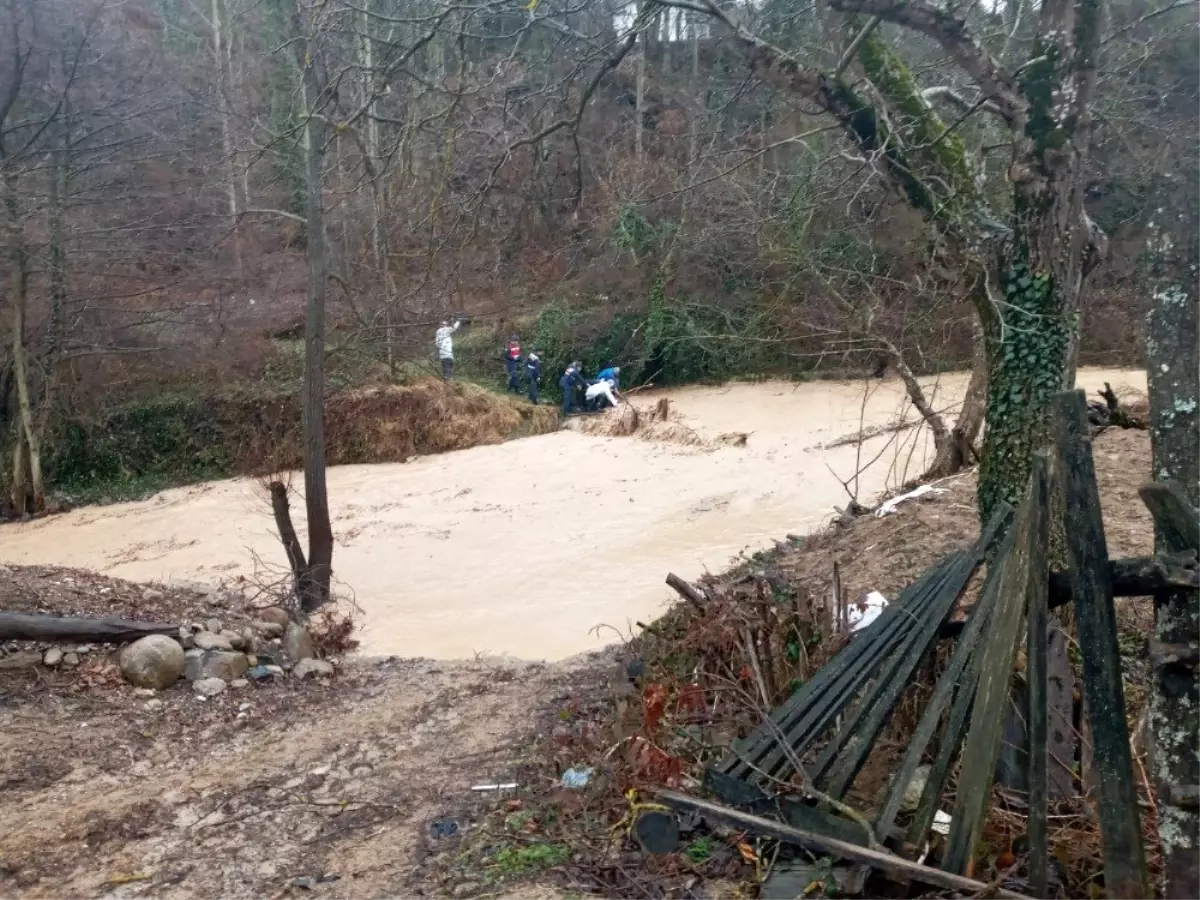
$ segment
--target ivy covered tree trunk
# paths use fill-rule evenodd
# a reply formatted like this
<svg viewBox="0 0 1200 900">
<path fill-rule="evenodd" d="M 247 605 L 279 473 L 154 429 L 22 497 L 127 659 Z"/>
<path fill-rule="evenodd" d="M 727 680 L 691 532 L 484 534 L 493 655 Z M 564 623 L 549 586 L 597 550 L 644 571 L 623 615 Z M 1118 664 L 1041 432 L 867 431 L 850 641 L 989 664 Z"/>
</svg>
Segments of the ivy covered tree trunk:
<svg viewBox="0 0 1200 900">
<path fill-rule="evenodd" d="M 1073 386 L 1079 327 L 1079 306 L 1084 277 L 1099 252 L 1096 244 L 1103 240 L 1084 213 L 1083 196 L 1091 130 L 1090 107 L 1096 84 L 1096 63 L 1103 12 L 1102 0 L 1050 0 L 1042 5 L 1041 36 L 1019 78 L 1019 91 L 1024 103 L 1013 120 L 1015 143 L 1009 176 L 1013 191 L 1012 239 L 1000 258 L 995 290 L 981 316 L 987 340 L 989 377 L 987 427 L 977 495 L 984 522 L 1001 501 L 1018 504 L 1029 480 L 1033 451 L 1048 440 L 1049 414 L 1054 393 Z"/>
</svg>

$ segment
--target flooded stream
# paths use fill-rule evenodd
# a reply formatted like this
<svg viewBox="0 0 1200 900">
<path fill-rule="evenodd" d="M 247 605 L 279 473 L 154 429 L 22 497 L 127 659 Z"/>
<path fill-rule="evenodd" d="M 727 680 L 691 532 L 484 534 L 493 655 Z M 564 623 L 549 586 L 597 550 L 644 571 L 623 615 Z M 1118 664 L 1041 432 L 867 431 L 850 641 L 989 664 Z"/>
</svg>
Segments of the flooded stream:
<svg viewBox="0 0 1200 900">
<path fill-rule="evenodd" d="M 745 446 L 707 449 L 628 438 L 593 437 L 572 430 L 397 464 L 341 466 L 328 471 L 328 487 L 336 538 L 335 579 L 360 605 L 362 652 L 453 659 L 481 653 L 554 660 L 612 642 L 616 636 L 602 624 L 628 632 L 634 620 L 649 621 L 672 599 L 663 579 L 669 570 L 688 578 L 724 568 L 736 554 L 769 546 L 773 537 L 812 531 L 848 500 L 843 485 L 861 464 L 876 460 L 857 480 L 861 501 L 920 474 L 928 448 L 922 428 L 881 435 L 859 446 L 825 447 L 843 436 L 895 421 L 905 406 L 901 384 L 858 382 L 761 383 L 665 390 L 679 416 L 703 437 L 732 431 L 750 433 Z M 163 492 L 145 501 L 81 509 L 63 515 L 0 528 L 0 563 L 78 566 L 138 581 L 183 579 L 218 582 L 284 563 L 264 491 L 253 479 L 233 479 Z M 1142 372 L 1084 369 L 1078 378 L 1089 393 L 1107 381 L 1120 388 L 1145 389 Z M 965 375 L 926 380 L 936 408 L 953 409 L 965 386 Z"/>
</svg>

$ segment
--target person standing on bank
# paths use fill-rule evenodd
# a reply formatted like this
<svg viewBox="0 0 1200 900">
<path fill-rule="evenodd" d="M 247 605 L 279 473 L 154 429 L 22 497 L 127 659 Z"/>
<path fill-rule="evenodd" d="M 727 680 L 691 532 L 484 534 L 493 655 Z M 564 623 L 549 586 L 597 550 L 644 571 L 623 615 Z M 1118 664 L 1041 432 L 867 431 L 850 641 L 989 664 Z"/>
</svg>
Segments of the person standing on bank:
<svg viewBox="0 0 1200 900">
<path fill-rule="evenodd" d="M 505 350 L 504 357 L 507 375 L 507 391 L 516 394 L 521 393 L 518 375 L 522 356 L 519 335 L 513 334 L 510 338 Z"/>
<path fill-rule="evenodd" d="M 533 405 L 538 405 L 538 393 L 540 384 L 541 372 L 541 366 L 540 357 L 534 352 L 530 352 L 525 359 L 525 364 L 526 376 L 528 384 L 528 398 Z"/>
<path fill-rule="evenodd" d="M 584 383 L 577 363 L 572 363 L 565 371 L 559 382 L 563 397 L 563 404 L 562 411 L 564 416 L 572 414 L 575 410 L 576 404 L 576 395 Z"/>
<path fill-rule="evenodd" d="M 444 319 L 440 328 L 436 331 L 435 342 L 442 369 L 443 379 L 447 381 L 452 380 L 454 360 L 452 335 L 462 324 L 461 318 L 456 318 L 453 323 L 448 319 Z"/>
</svg>

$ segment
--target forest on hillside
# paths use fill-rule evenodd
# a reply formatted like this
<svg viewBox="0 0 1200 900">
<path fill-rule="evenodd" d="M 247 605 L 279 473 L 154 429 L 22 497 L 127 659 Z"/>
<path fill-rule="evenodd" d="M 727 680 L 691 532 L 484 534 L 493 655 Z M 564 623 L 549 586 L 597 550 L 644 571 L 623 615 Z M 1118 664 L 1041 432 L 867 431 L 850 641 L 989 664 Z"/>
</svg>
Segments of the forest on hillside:
<svg viewBox="0 0 1200 900">
<path fill-rule="evenodd" d="M 330 350 L 318 391 L 404 370 L 432 356 L 432 328 L 448 313 L 470 314 L 480 339 L 463 338 L 464 365 L 492 365 L 500 332 L 519 325 L 554 366 L 579 354 L 676 381 L 757 373 L 872 368 L 884 357 L 919 372 L 969 364 L 986 343 L 972 302 L 989 240 L 1006 235 L 1016 210 L 1013 118 L 938 24 L 961 22 L 982 54 L 1017 84 L 1044 66 L 1049 3 L 933 4 L 933 21 L 904 21 L 890 2 L 627 2 L 602 0 L 5 0 L 0 40 L 0 150 L 4 227 L 0 426 L 16 457 L 6 477 L 25 484 L 25 458 L 54 470 L 54 448 L 115 404 L 149 394 L 256 384 L 295 394 L 301 384 L 305 301 L 319 281 Z M 1145 249 L 1164 220 L 1196 222 L 1197 3 L 1183 0 L 1115 0 L 1099 23 L 1079 183 L 1089 225 L 1102 236 L 1077 306 L 1085 362 L 1135 363 L 1150 292 Z M 798 61 L 826 87 L 767 64 L 771 58 Z"/>
</svg>

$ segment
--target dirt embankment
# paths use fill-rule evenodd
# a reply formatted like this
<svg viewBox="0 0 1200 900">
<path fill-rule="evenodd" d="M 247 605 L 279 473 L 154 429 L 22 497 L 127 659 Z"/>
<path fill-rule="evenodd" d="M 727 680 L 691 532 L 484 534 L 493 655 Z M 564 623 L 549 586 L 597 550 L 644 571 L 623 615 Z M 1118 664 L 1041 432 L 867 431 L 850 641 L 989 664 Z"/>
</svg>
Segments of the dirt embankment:
<svg viewBox="0 0 1200 900">
<path fill-rule="evenodd" d="M 50 446 L 48 468 L 52 487 L 69 495 L 91 496 L 101 489 L 139 480 L 162 486 L 230 475 L 262 475 L 302 467 L 303 434 L 298 394 L 234 391 L 207 395 L 171 394 L 114 407 L 94 419 L 66 421 Z M 555 406 L 538 406 L 467 383 L 420 377 L 401 384 L 385 384 L 333 392 L 325 400 L 326 453 L 328 466 L 360 463 L 403 462 L 414 456 L 442 453 L 553 431 L 561 419 Z"/>
</svg>

